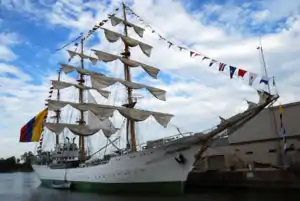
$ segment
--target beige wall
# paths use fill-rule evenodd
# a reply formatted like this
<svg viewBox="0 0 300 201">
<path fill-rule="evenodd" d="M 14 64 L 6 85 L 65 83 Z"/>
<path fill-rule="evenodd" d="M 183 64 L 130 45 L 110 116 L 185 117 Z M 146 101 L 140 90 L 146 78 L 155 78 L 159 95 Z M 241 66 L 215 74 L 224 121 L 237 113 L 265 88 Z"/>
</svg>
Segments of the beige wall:
<svg viewBox="0 0 300 201">
<path fill-rule="evenodd" d="M 253 141 L 266 139 L 271 138 L 281 137 L 282 133 L 280 129 L 279 110 L 278 106 L 273 108 L 268 108 L 264 110 L 250 121 L 247 123 L 240 129 L 231 135 L 230 134 L 229 141 L 231 143 L 237 143 Z M 289 104 L 283 106 L 283 120 L 286 131 L 287 136 L 295 136 L 300 135 L 300 102 Z M 275 121 L 274 119 L 275 116 Z"/>
<path fill-rule="evenodd" d="M 280 126 L 279 110 L 278 106 L 273 108 L 269 108 L 264 110 L 240 129 L 228 137 L 227 145 L 223 140 L 223 146 L 216 145 L 207 149 L 203 156 L 205 159 L 197 164 L 197 169 L 203 170 L 212 169 L 229 169 L 231 165 L 239 168 L 247 168 L 248 163 L 256 162 L 278 166 L 281 166 L 283 158 L 281 156 L 283 152 L 283 148 L 278 146 L 282 145 L 282 140 Z M 300 102 L 283 105 L 283 121 L 286 131 L 287 136 L 294 138 L 286 140 L 289 147 L 292 143 L 294 145 L 295 151 L 290 151 L 284 158 L 285 164 L 289 164 L 297 162 L 300 163 Z M 223 158 L 219 156 L 224 156 L 224 160 Z M 215 167 L 219 165 L 219 168 Z"/>
<path fill-rule="evenodd" d="M 225 166 L 225 169 L 229 169 L 231 165 L 237 168 L 246 168 L 249 163 L 256 162 L 278 166 L 282 165 L 279 157 L 278 159 L 278 141 L 273 140 L 268 142 L 257 142 L 249 144 L 233 145 L 229 146 L 215 147 L 208 148 L 207 150 L 203 155 L 203 157 L 208 158 L 212 156 L 217 156 L 224 155 L 225 157 L 224 165 L 220 165 L 220 169 L 224 169 Z M 300 139 L 289 139 L 286 144 L 290 145 L 293 144 L 295 148 L 295 151 L 290 151 L 285 155 L 286 163 L 293 163 L 297 162 L 300 163 Z M 198 169 L 219 169 L 214 166 L 215 167 L 210 167 L 206 158 L 203 162 L 198 164 Z M 270 150 L 276 150 L 276 152 L 270 152 Z M 281 153 L 283 153 L 281 149 Z"/>
</svg>

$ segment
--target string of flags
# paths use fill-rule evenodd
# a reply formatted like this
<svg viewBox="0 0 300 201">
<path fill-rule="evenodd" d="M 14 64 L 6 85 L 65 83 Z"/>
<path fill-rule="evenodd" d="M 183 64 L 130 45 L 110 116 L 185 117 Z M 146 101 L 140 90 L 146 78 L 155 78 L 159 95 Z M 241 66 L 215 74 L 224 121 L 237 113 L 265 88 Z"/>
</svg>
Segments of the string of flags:
<svg viewBox="0 0 300 201">
<path fill-rule="evenodd" d="M 37 145 L 37 152 L 38 152 L 42 150 L 42 146 L 44 135 L 43 130 L 44 132 L 44 127 L 42 130 L 41 138 L 40 136 L 38 147 Z M 53 92 L 54 88 L 52 84 L 51 85 L 51 86 L 49 90 L 49 94 L 48 99 L 51 99 L 52 97 Z M 45 116 L 43 121 L 46 122 L 48 116 L 48 112 Z M 48 103 L 45 103 L 45 106 L 48 107 Z"/>
<path fill-rule="evenodd" d="M 74 39 L 63 46 L 55 50 L 54 52 L 56 52 L 60 51 L 68 46 L 73 43 L 77 41 L 82 38 L 83 34 L 84 33 L 80 33 L 80 35 Z M 77 44 L 76 42 L 75 44 Z"/>
<path fill-rule="evenodd" d="M 93 28 L 88 31 L 86 35 L 81 38 L 81 42 L 83 42 L 88 39 L 91 35 L 105 24 L 106 24 L 111 16 L 115 16 L 119 10 L 119 8 L 116 8 L 114 13 L 108 15 L 108 18 L 107 18 L 96 24 L 95 24 Z M 79 44 L 77 43 L 74 44 L 75 47 L 74 52 L 76 52 Z M 75 55 L 74 56 L 70 56 L 68 60 L 69 63 L 73 58 Z"/>
<path fill-rule="evenodd" d="M 82 41 L 84 41 L 89 37 L 96 31 L 100 28 L 107 22 L 108 22 L 108 21 L 111 16 L 115 16 L 119 10 L 119 8 L 117 8 L 113 11 L 116 11 L 112 14 L 108 15 L 108 18 L 103 20 L 97 24 L 96 25 L 95 24 L 93 28 L 89 30 L 87 34 L 82 38 Z"/>
<path fill-rule="evenodd" d="M 282 133 L 283 145 L 284 143 L 283 148 L 284 153 L 286 153 L 287 147 L 286 132 L 286 130 L 283 124 L 283 108 L 281 104 L 279 104 L 279 108 L 280 120 L 280 128 Z"/>
<path fill-rule="evenodd" d="M 60 51 L 68 46 L 73 43 L 74 43 L 75 48 L 75 52 L 76 51 L 79 44 L 77 42 L 80 38 L 83 43 L 86 39 L 87 39 L 96 31 L 101 27 L 108 21 L 111 16 L 115 16 L 117 12 L 118 10 L 119 12 L 119 8 L 117 8 L 113 11 L 116 11 L 112 14 L 108 15 L 108 18 L 103 20 L 97 24 L 91 29 L 88 32 L 84 37 L 82 32 L 81 34 L 80 32 L 80 35 L 74 39 L 63 46 L 55 50 L 54 52 L 56 52 Z"/>
<path fill-rule="evenodd" d="M 191 58 L 202 57 L 202 61 L 209 61 L 208 67 L 212 67 L 214 65 L 218 65 L 218 69 L 220 72 L 224 72 L 226 68 L 228 71 L 229 69 L 229 73 L 230 79 L 234 78 L 234 76 L 237 78 L 245 78 L 246 73 L 247 74 L 249 75 L 248 86 L 252 86 L 255 80 L 259 77 L 260 77 L 259 84 L 263 84 L 268 85 L 270 80 L 270 77 L 264 76 L 259 76 L 258 74 L 230 65 L 224 63 L 216 60 L 207 56 L 194 51 L 180 45 L 177 45 L 164 37 L 155 30 L 152 26 L 148 24 L 138 15 L 130 8 L 126 5 L 126 10 L 131 14 L 135 16 L 140 22 L 146 26 L 146 28 L 149 28 L 153 34 L 157 34 L 160 40 L 164 41 L 168 44 L 168 48 L 175 47 L 180 51 L 184 51 L 189 52 L 189 55 Z M 274 76 L 273 78 L 273 85 L 275 86 Z"/>
</svg>

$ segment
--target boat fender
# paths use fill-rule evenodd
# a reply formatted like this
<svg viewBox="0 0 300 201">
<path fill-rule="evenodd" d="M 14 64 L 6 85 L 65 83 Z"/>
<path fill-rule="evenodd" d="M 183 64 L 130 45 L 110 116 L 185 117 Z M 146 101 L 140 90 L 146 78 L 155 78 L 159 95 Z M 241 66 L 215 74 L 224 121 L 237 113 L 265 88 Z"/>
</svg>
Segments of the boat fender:
<svg viewBox="0 0 300 201">
<path fill-rule="evenodd" d="M 175 159 L 179 164 L 184 164 L 186 161 L 185 157 L 181 154 L 178 154 L 177 158 L 176 156 Z"/>
</svg>

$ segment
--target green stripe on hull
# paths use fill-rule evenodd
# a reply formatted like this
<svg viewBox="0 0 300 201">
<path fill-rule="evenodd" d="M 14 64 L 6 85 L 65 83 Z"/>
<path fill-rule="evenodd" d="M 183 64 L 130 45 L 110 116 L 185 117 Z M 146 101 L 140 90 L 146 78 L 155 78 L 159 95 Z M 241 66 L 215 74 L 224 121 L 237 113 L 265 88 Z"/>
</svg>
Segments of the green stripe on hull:
<svg viewBox="0 0 300 201">
<path fill-rule="evenodd" d="M 105 193 L 118 194 L 148 194 L 171 195 L 182 195 L 184 192 L 184 182 L 162 182 L 140 183 L 105 183 L 83 182 L 72 182 L 71 189 L 71 190 L 89 192 Z M 52 183 L 55 181 L 49 180 L 41 180 L 43 186 L 47 187 L 52 188 Z"/>
</svg>

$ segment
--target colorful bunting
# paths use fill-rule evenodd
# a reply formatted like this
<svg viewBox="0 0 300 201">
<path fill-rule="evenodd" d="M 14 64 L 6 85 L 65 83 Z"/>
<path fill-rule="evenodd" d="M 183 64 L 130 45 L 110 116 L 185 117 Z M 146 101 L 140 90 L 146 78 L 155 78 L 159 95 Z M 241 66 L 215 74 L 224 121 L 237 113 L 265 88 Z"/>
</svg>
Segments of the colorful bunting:
<svg viewBox="0 0 300 201">
<path fill-rule="evenodd" d="M 205 59 L 209 59 L 209 57 L 204 56 L 202 59 L 203 62 Z"/>
<path fill-rule="evenodd" d="M 108 20 L 111 16 L 115 16 L 117 11 L 119 11 L 119 8 L 116 8 L 115 11 L 115 13 L 111 14 L 108 15 L 108 19 L 103 20 L 97 24 L 95 25 L 94 26 L 91 30 L 89 30 L 87 34 L 83 37 L 82 36 L 82 41 L 84 41 L 91 36 L 94 32 L 100 28 L 107 22 L 108 22 Z"/>
<path fill-rule="evenodd" d="M 169 44 L 169 48 L 172 46 L 174 46 L 179 49 L 179 51 L 185 50 L 189 52 L 190 57 L 203 56 L 202 58 L 202 62 L 203 61 L 207 59 L 211 60 L 208 66 L 211 67 L 212 67 L 214 63 L 219 62 L 219 71 L 224 71 L 226 65 L 229 65 L 224 63 L 209 58 L 211 57 L 209 57 L 191 50 L 188 50 L 187 48 L 177 45 L 174 43 L 165 38 L 161 35 L 148 24 L 138 15 L 130 8 L 127 6 L 126 5 L 126 10 L 130 13 L 132 14 L 147 27 L 148 27 L 151 29 L 152 33 L 156 33 L 158 35 L 159 39 L 165 41 Z M 251 87 L 253 83 L 258 76 L 257 74 L 253 73 L 247 71 L 242 69 L 231 66 L 229 66 L 230 79 L 231 78 L 232 79 L 237 68 L 238 70 L 237 75 L 238 79 L 239 77 L 244 78 L 245 74 L 248 72 L 249 74 L 249 84 Z M 262 76 L 262 77 L 259 83 L 261 83 L 268 84 L 270 78 Z"/>
<path fill-rule="evenodd" d="M 247 72 L 246 70 L 240 69 L 238 71 L 238 77 L 242 77 L 242 79 Z"/>
<path fill-rule="evenodd" d="M 173 43 L 169 41 L 168 44 L 169 42 L 169 49 L 173 44 Z"/>
<path fill-rule="evenodd" d="M 190 51 L 190 57 L 202 56 L 200 54 L 196 52 Z"/>
<path fill-rule="evenodd" d="M 224 71 L 226 64 L 220 62 L 219 67 L 219 71 Z"/>
<path fill-rule="evenodd" d="M 279 108 L 280 122 L 280 128 L 282 132 L 282 136 L 284 145 L 284 153 L 286 153 L 287 144 L 286 137 L 286 130 L 283 124 L 283 108 L 281 104 L 279 104 Z"/>
<path fill-rule="evenodd" d="M 269 84 L 269 77 L 265 76 L 262 76 L 261 81 L 260 79 L 260 83 L 263 83 L 267 85 Z"/>
<path fill-rule="evenodd" d="M 71 44 L 77 41 L 82 38 L 83 34 L 84 33 L 80 33 L 80 35 L 68 43 L 61 47 L 55 50 L 54 52 L 57 52 L 65 48 Z"/>
<path fill-rule="evenodd" d="M 236 69 L 236 67 L 230 66 L 230 77 L 232 80 L 233 76 L 233 75 Z"/>
<path fill-rule="evenodd" d="M 195 53 L 192 51 L 190 51 L 190 57 L 192 57 Z"/>
<path fill-rule="evenodd" d="M 254 73 L 250 72 L 249 73 L 249 85 L 252 86 L 253 82 L 254 82 L 258 75 Z"/>
<path fill-rule="evenodd" d="M 209 68 L 210 67 L 217 61 L 215 60 L 213 58 L 209 64 Z"/>
</svg>

